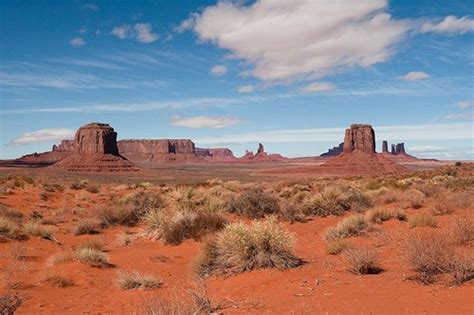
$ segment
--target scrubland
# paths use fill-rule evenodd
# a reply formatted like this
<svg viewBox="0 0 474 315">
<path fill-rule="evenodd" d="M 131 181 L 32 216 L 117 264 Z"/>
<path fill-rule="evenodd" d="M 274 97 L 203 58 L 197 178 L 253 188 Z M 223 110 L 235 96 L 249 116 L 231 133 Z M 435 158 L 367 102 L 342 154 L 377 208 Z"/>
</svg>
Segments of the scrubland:
<svg viewBox="0 0 474 315">
<path fill-rule="evenodd" d="M 191 184 L 158 185 L 147 182 L 128 184 L 100 183 L 84 178 L 58 182 L 53 178 L 3 177 L 0 182 L 0 313 L 84 313 L 191 314 L 218 312 L 290 313 L 353 312 L 391 313 L 395 312 L 468 313 L 472 308 L 474 269 L 474 166 L 469 163 L 431 171 L 379 178 L 328 178 L 276 181 L 244 182 L 215 179 Z"/>
</svg>

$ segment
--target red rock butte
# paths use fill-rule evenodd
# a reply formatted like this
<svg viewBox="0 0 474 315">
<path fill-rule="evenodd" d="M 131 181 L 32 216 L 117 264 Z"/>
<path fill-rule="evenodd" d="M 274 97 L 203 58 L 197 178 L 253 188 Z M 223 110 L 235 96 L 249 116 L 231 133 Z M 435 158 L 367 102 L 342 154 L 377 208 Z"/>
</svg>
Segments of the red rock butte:
<svg viewBox="0 0 474 315">
<path fill-rule="evenodd" d="M 346 129 L 345 133 L 344 144 L 344 153 L 349 153 L 358 150 L 367 153 L 375 153 L 375 132 L 371 125 L 365 124 L 353 124 L 350 128 Z"/>
<path fill-rule="evenodd" d="M 67 156 L 55 164 L 54 167 L 74 171 L 91 171 L 95 172 L 106 171 L 134 171 L 138 170 L 133 164 L 119 154 L 117 143 L 117 134 L 109 124 L 95 123 L 90 123 L 79 128 L 76 133 L 74 142 L 62 142 L 60 146 L 63 145 L 63 149 L 71 152 Z"/>
</svg>

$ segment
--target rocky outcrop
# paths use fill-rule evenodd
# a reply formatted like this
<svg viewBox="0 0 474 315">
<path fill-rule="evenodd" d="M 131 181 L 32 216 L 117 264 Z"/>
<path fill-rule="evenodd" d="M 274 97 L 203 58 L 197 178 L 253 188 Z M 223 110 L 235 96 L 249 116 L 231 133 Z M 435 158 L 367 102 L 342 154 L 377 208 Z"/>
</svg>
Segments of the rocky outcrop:
<svg viewBox="0 0 474 315">
<path fill-rule="evenodd" d="M 235 157 L 230 149 L 226 148 L 195 148 L 195 152 L 198 157 L 201 157 L 212 160 L 226 160 L 235 159 Z"/>
<path fill-rule="evenodd" d="M 391 144 L 391 150 L 389 153 L 388 148 L 388 141 L 384 140 L 383 143 L 383 148 L 382 153 L 386 154 L 399 155 L 407 155 L 405 148 L 405 144 L 403 143 Z"/>
<path fill-rule="evenodd" d="M 263 144 L 259 143 L 257 151 L 257 154 L 261 154 L 265 153 L 264 147 Z"/>
<path fill-rule="evenodd" d="M 111 126 L 107 124 L 97 123 L 90 123 L 79 128 L 76 133 L 74 142 L 63 142 L 52 152 L 68 152 L 66 157 L 54 164 L 55 167 L 72 171 L 91 171 L 95 172 L 110 171 L 116 172 L 123 171 L 134 171 L 138 170 L 132 163 L 120 155 L 117 146 L 117 134 Z"/>
<path fill-rule="evenodd" d="M 382 144 L 382 153 L 386 153 L 390 152 L 388 150 L 388 141 L 384 140 Z"/>
<path fill-rule="evenodd" d="M 357 150 L 362 152 L 369 153 L 375 153 L 375 134 L 374 130 L 371 125 L 363 124 L 353 124 L 350 128 L 346 129 L 345 133 L 344 144 L 344 153 L 350 153 Z"/>
<path fill-rule="evenodd" d="M 320 155 L 322 157 L 332 157 L 340 155 L 342 152 L 343 154 L 344 144 L 343 142 L 339 144 L 340 145 L 329 149 L 328 150 L 327 152 Z"/>
<path fill-rule="evenodd" d="M 240 158 L 239 157 L 239 161 L 244 162 L 260 162 L 281 161 L 287 159 L 279 154 L 269 154 L 265 152 L 263 144 L 259 143 L 256 154 L 253 153 L 253 151 L 246 150 L 244 156 Z"/>
<path fill-rule="evenodd" d="M 397 155 L 401 155 L 399 154 L 405 155 L 406 153 L 404 143 L 397 143 L 395 149 L 395 154 Z"/>
<path fill-rule="evenodd" d="M 118 148 L 121 155 L 122 155 L 131 161 L 136 163 L 151 162 L 174 162 L 172 161 L 180 162 L 197 160 L 195 145 L 190 139 L 143 139 L 141 140 L 122 140 L 118 141 Z"/>
</svg>

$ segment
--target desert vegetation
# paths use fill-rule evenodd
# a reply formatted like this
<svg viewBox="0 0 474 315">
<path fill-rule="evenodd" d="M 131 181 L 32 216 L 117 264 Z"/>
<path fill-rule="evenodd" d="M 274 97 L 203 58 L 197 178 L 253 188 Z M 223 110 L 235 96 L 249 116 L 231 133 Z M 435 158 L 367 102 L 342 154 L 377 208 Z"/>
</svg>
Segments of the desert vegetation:
<svg viewBox="0 0 474 315">
<path fill-rule="evenodd" d="M 213 285 L 211 295 L 218 295 L 215 283 L 228 282 L 233 285 L 242 279 L 256 279 L 255 273 L 276 287 L 280 276 L 287 281 L 287 274 L 304 279 L 303 283 L 330 287 L 328 275 L 350 285 L 365 279 L 385 279 L 386 275 L 399 279 L 401 287 L 412 282 L 411 290 L 436 284 L 446 287 L 464 288 L 471 285 L 474 270 L 472 252 L 474 229 L 472 214 L 474 182 L 465 164 L 452 170 L 376 178 L 326 179 L 294 181 L 250 182 L 211 180 L 188 184 L 155 184 L 143 181 L 129 184 L 99 183 L 95 180 L 76 179 L 71 182 L 49 183 L 36 179 L 10 178 L 2 183 L 4 188 L 0 205 L 0 247 L 5 250 L 0 255 L 0 272 L 7 291 L 32 292 L 29 288 L 60 289 L 65 291 L 90 289 L 90 283 L 116 294 L 128 295 L 130 291 L 159 290 L 160 298 L 147 298 L 141 311 L 145 314 L 162 314 L 164 310 L 193 313 L 228 307 L 248 307 L 250 311 L 262 306 L 260 302 L 250 300 L 225 300 L 217 306 L 207 295 L 198 297 L 187 291 L 178 293 L 179 299 L 167 294 L 179 280 L 181 284 L 196 276 Z M 306 280 L 306 271 L 320 275 L 324 279 Z M 402 272 L 393 276 L 394 260 Z M 290 287 L 292 294 L 304 294 Z M 33 278 L 29 277 L 30 273 L 39 273 Z M 41 193 L 49 194 L 44 201 Z M 44 274 L 36 271 L 45 269 Z"/>
</svg>

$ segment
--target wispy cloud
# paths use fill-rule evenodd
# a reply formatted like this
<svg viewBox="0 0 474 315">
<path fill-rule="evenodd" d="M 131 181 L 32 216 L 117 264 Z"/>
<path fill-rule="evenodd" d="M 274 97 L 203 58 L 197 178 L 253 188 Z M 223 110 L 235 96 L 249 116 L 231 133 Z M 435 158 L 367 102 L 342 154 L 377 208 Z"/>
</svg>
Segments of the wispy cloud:
<svg viewBox="0 0 474 315">
<path fill-rule="evenodd" d="M 249 132 L 249 133 L 230 134 L 221 136 L 203 137 L 195 139 L 197 144 L 235 144 L 247 142 L 289 143 L 298 142 L 326 142 L 331 141 L 335 143 L 339 143 L 343 140 L 345 128 L 328 128 L 324 129 L 299 129 Z M 374 126 L 378 139 L 399 140 L 447 140 L 472 139 L 472 125 L 468 123 L 454 123 L 450 124 L 414 125 L 382 126 Z"/>
<path fill-rule="evenodd" d="M 333 90 L 337 87 L 334 84 L 326 82 L 313 82 L 309 84 L 301 89 L 303 93 L 304 92 L 307 93 L 320 92 L 324 92 Z"/>
<path fill-rule="evenodd" d="M 80 66 L 99 68 L 113 70 L 121 70 L 125 69 L 125 68 L 114 63 L 109 62 L 96 59 L 90 59 L 72 58 L 64 57 L 66 58 L 50 60 L 53 62 L 71 65 Z"/>
<path fill-rule="evenodd" d="M 422 71 L 412 71 L 400 77 L 401 80 L 408 81 L 417 81 L 424 80 L 430 77 L 430 75 Z"/>
<path fill-rule="evenodd" d="M 458 107 L 460 109 L 467 109 L 472 107 L 473 103 L 471 101 L 463 100 L 465 101 L 460 101 L 456 103 L 456 107 Z"/>
<path fill-rule="evenodd" d="M 91 10 L 96 11 L 98 10 L 98 6 L 94 4 L 90 3 L 85 3 L 87 4 L 83 4 L 82 7 L 82 8 L 86 9 L 90 9 Z"/>
<path fill-rule="evenodd" d="M 221 117 L 199 116 L 192 117 L 172 117 L 171 125 L 176 127 L 197 128 L 205 128 L 220 129 L 228 127 L 235 125 L 240 122 L 240 118 L 228 116 Z"/>
<path fill-rule="evenodd" d="M 16 146 L 33 144 L 40 143 L 46 143 L 59 141 L 65 139 L 73 139 L 74 137 L 75 131 L 71 129 L 59 128 L 53 128 L 49 129 L 44 129 L 36 131 L 24 133 L 16 139 L 12 140 L 10 144 Z"/>
<path fill-rule="evenodd" d="M 469 112 L 453 113 L 449 114 L 443 117 L 447 120 L 456 121 L 470 121 L 474 123 L 474 112 L 472 111 L 467 111 Z"/>
<path fill-rule="evenodd" d="M 241 93 L 253 93 L 255 91 L 255 87 L 252 85 L 243 85 L 245 86 L 241 86 L 238 88 L 238 92 Z"/>
<path fill-rule="evenodd" d="M 474 31 L 474 19 L 472 19 L 468 16 L 461 17 L 459 18 L 451 15 L 446 17 L 441 21 L 437 23 L 433 23 L 432 21 L 424 23 L 419 31 L 422 33 L 432 32 L 436 33 L 465 34 L 463 33 Z"/>
</svg>

